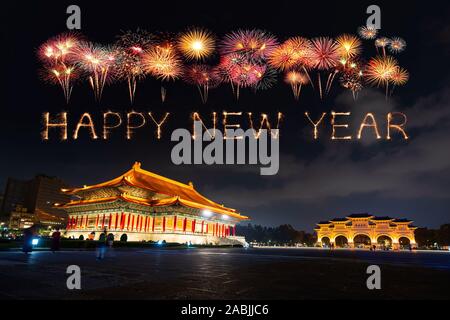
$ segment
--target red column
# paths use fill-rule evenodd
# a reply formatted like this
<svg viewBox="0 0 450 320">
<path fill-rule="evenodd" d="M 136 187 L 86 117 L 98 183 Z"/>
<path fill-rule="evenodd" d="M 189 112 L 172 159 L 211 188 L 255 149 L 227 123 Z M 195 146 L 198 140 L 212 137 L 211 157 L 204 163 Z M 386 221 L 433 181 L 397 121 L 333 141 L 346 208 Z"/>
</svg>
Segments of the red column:
<svg viewBox="0 0 450 320">
<path fill-rule="evenodd" d="M 140 216 L 140 217 L 139 231 L 142 231 L 143 221 L 143 216 Z"/>
<path fill-rule="evenodd" d="M 87 228 L 88 225 L 89 215 L 86 215 L 85 224 L 84 223 L 84 228 Z"/>
<path fill-rule="evenodd" d="M 115 225 L 114 229 L 117 230 L 118 222 L 118 214 L 116 211 L 115 218 Z"/>
<path fill-rule="evenodd" d="M 233 237 L 236 236 L 236 226 L 234 225 L 232 229 L 232 233 Z"/>
<path fill-rule="evenodd" d="M 69 217 L 67 222 L 66 229 L 69 230 L 70 230 L 70 225 L 71 217 Z"/>
<path fill-rule="evenodd" d="M 95 229 L 97 229 L 99 220 L 99 215 L 97 215 L 96 220 Z"/>
<path fill-rule="evenodd" d="M 183 223 L 183 232 L 186 232 L 187 222 L 187 218 L 184 218 Z"/>
<path fill-rule="evenodd" d="M 138 215 L 137 218 L 136 226 L 136 230 L 139 231 L 140 227 L 140 215 Z"/>
<path fill-rule="evenodd" d="M 133 213 L 131 216 L 131 230 L 134 230 L 135 216 Z"/>
<path fill-rule="evenodd" d="M 219 223 L 216 223 L 216 236 L 220 237 L 218 236 L 220 236 L 219 227 Z"/>
<path fill-rule="evenodd" d="M 204 222 L 202 219 L 201 228 L 201 232 L 203 235 L 204 231 Z"/>
<path fill-rule="evenodd" d="M 208 234 L 208 233 L 209 229 L 208 231 L 209 227 L 209 223 L 207 223 L 206 226 L 206 234 Z"/>
<path fill-rule="evenodd" d="M 105 214 L 103 214 L 102 220 L 101 229 L 104 229 L 105 218 Z"/>
<path fill-rule="evenodd" d="M 123 230 L 125 226 L 125 215 L 123 212 L 121 213 L 120 226 L 121 230 Z"/>
<path fill-rule="evenodd" d="M 126 229 L 129 230 L 130 218 L 131 220 L 130 215 L 131 214 L 127 214 L 127 219 L 126 226 L 127 224 Z"/>
<path fill-rule="evenodd" d="M 153 217 L 152 220 L 152 232 L 154 232 L 155 228 L 155 217 Z"/>
<path fill-rule="evenodd" d="M 164 215 L 163 217 L 162 224 L 162 231 L 165 232 L 166 223 L 166 219 Z"/>
<path fill-rule="evenodd" d="M 196 222 L 195 218 L 192 223 L 192 233 L 195 233 Z"/>
<path fill-rule="evenodd" d="M 112 215 L 110 212 L 108 226 L 108 230 L 111 229 L 112 221 Z"/>
<path fill-rule="evenodd" d="M 145 232 L 147 232 L 148 228 L 148 216 L 145 216 L 144 233 Z"/>
<path fill-rule="evenodd" d="M 174 220 L 173 231 L 176 231 L 177 221 L 177 216 L 174 216 Z"/>
</svg>

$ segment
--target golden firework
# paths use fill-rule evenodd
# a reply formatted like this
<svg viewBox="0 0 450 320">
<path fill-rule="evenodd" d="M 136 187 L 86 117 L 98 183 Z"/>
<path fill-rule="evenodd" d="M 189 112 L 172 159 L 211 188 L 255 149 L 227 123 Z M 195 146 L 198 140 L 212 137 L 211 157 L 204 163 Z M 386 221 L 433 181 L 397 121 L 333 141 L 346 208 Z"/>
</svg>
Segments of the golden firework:
<svg viewBox="0 0 450 320">
<path fill-rule="evenodd" d="M 293 70 L 288 72 L 287 72 L 285 76 L 285 82 L 290 85 L 295 99 L 298 101 L 301 93 L 302 86 L 305 85 L 309 83 L 309 79 L 306 74 L 298 71 Z"/>
<path fill-rule="evenodd" d="M 336 41 L 338 45 L 338 50 L 341 56 L 341 57 L 350 58 L 358 55 L 361 51 L 361 42 L 359 38 L 353 35 L 345 34 L 343 34 L 336 39 Z"/>
<path fill-rule="evenodd" d="M 214 51 L 215 47 L 215 40 L 211 33 L 203 29 L 192 29 L 181 35 L 178 41 L 178 48 L 187 59 L 194 60 L 202 60 L 206 58 L 211 55 Z"/>
<path fill-rule="evenodd" d="M 308 39 L 301 37 L 294 37 L 289 39 L 275 49 L 271 54 L 269 58 L 269 64 L 276 69 L 285 70 L 289 69 L 295 66 L 302 66 L 309 67 L 311 60 L 311 43 Z"/>
<path fill-rule="evenodd" d="M 390 80 L 394 86 L 401 86 L 405 84 L 406 84 L 409 79 L 409 75 L 408 71 L 398 66 L 392 74 Z"/>
<path fill-rule="evenodd" d="M 166 48 L 156 46 L 146 52 L 143 56 L 143 64 L 146 72 L 159 79 L 164 80 L 174 80 L 180 76 L 182 68 L 181 62 L 173 50 Z"/>
<path fill-rule="evenodd" d="M 389 56 L 384 56 L 380 57 L 373 58 L 369 63 L 365 75 L 368 82 L 376 86 L 387 85 L 392 78 L 398 68 L 397 61 L 393 57 Z"/>
</svg>

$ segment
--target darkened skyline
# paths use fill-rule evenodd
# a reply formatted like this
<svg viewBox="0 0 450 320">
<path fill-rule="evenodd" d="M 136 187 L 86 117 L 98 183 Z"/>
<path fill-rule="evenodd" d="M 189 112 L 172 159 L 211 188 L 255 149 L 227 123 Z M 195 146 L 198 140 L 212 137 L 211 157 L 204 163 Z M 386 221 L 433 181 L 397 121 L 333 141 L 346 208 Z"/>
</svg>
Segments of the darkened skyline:
<svg viewBox="0 0 450 320">
<path fill-rule="evenodd" d="M 72 186 L 90 184 L 115 177 L 127 171 L 136 160 L 146 169 L 183 182 L 193 181 L 199 191 L 211 198 L 252 217 L 253 223 L 268 225 L 290 224 L 300 229 L 311 230 L 316 222 L 357 212 L 369 212 L 375 215 L 411 219 L 419 226 L 435 227 L 449 221 L 450 152 L 447 147 L 450 130 L 450 115 L 447 59 L 450 49 L 449 5 L 442 3 L 431 4 L 418 2 L 393 3 L 385 1 L 378 3 L 382 10 L 382 33 L 388 36 L 402 36 L 409 46 L 398 58 L 402 65 L 410 71 L 411 79 L 405 87 L 398 88 L 389 102 L 385 101 L 383 90 L 374 88 L 363 91 L 355 103 L 348 92 L 336 90 L 322 102 L 311 90 L 306 90 L 298 104 L 280 75 L 276 88 L 256 93 L 245 89 L 237 102 L 226 85 L 211 91 L 208 104 L 201 105 L 196 89 L 179 82 L 169 83 L 167 101 L 163 106 L 159 98 L 159 82 L 148 79 L 139 84 L 135 105 L 133 109 L 158 113 L 171 112 L 171 117 L 163 131 L 163 139 L 156 140 L 151 126 L 137 133 L 135 140 L 127 141 L 119 133 L 107 141 L 92 141 L 85 136 L 76 141 L 61 142 L 54 139 L 48 142 L 41 141 L 41 114 L 47 111 L 55 113 L 65 110 L 73 116 L 72 125 L 86 110 L 98 116 L 105 110 L 112 109 L 123 113 L 130 110 L 126 86 L 123 82 L 106 87 L 101 104 L 94 103 L 92 93 L 86 84 L 76 85 L 71 103 L 66 106 L 59 90 L 40 81 L 36 49 L 49 38 L 65 31 L 65 9 L 69 3 L 55 3 L 47 1 L 40 4 L 29 4 L 25 11 L 20 5 L 8 4 L 2 12 L 2 73 L 4 77 L 1 125 L 2 155 L 0 165 L 0 186 L 4 186 L 8 176 L 28 179 L 39 173 L 58 176 Z M 114 6 L 107 2 L 79 3 L 82 10 L 82 33 L 91 40 L 101 43 L 112 43 L 121 30 L 134 30 L 139 27 L 151 31 L 181 31 L 190 26 L 203 26 L 222 36 L 227 32 L 240 28 L 260 28 L 272 32 L 282 40 L 295 35 L 310 37 L 325 35 L 336 36 L 342 33 L 354 33 L 366 20 L 365 9 L 371 2 L 355 4 L 293 3 L 289 1 L 280 1 L 271 5 L 231 2 L 221 3 L 218 7 L 204 3 L 144 3 L 125 6 Z M 190 112 L 197 111 L 204 115 L 223 110 L 266 113 L 273 118 L 279 110 L 286 116 L 281 126 L 280 172 L 275 176 L 259 176 L 259 167 L 237 166 L 176 166 L 171 163 L 170 151 L 174 144 L 170 140 L 171 131 L 179 127 L 190 128 Z M 315 114 L 332 110 L 352 111 L 355 129 L 362 113 L 373 112 L 381 119 L 391 110 L 407 113 L 410 140 L 333 142 L 324 137 L 317 141 L 311 140 L 311 132 L 303 116 L 305 110 Z M 375 55 L 375 48 L 364 45 L 370 56 Z M 385 136 L 384 121 L 380 121 L 380 128 Z"/>
</svg>

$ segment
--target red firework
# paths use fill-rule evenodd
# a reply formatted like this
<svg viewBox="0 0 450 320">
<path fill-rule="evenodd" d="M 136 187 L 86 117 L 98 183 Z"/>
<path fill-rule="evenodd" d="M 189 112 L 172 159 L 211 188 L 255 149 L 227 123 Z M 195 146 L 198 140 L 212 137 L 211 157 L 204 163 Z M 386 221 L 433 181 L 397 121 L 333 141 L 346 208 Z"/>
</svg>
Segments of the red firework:
<svg viewBox="0 0 450 320">
<path fill-rule="evenodd" d="M 339 46 L 333 39 L 326 37 L 320 37 L 312 39 L 312 57 L 311 55 L 313 69 L 314 68 L 318 70 L 317 78 L 318 82 L 319 94 L 321 99 L 323 98 L 323 94 L 322 81 L 320 73 L 320 70 L 326 70 L 330 70 L 329 74 L 326 82 L 325 93 L 328 93 L 331 87 L 335 74 L 334 70 L 332 70 L 338 63 L 340 55 L 339 52 Z"/>
<path fill-rule="evenodd" d="M 57 36 L 49 40 L 40 47 L 38 51 L 38 56 L 44 66 L 45 71 L 42 72 L 43 79 L 53 84 L 59 85 L 63 91 L 66 103 L 69 103 L 73 87 L 73 81 L 77 75 L 76 61 L 75 63 L 76 54 L 79 48 L 81 39 L 76 33 L 66 33 Z"/>
<path fill-rule="evenodd" d="M 327 70 L 332 68 L 337 65 L 340 56 L 338 44 L 332 39 L 327 37 L 321 37 L 312 39 L 312 48 L 311 52 L 312 62 L 313 67 L 319 70 Z"/>
<path fill-rule="evenodd" d="M 276 37 L 269 33 L 261 30 L 239 30 L 226 35 L 221 43 L 220 48 L 221 53 L 224 55 L 235 53 L 241 54 L 253 61 L 260 61 L 266 59 L 276 48 L 278 44 Z"/>
<path fill-rule="evenodd" d="M 189 84 L 197 86 L 201 97 L 201 99 L 204 104 L 207 102 L 208 98 L 209 89 L 216 87 L 220 84 L 220 77 L 218 71 L 214 68 L 210 66 L 206 65 L 193 65 L 185 68 L 183 75 L 183 80 Z"/>
</svg>

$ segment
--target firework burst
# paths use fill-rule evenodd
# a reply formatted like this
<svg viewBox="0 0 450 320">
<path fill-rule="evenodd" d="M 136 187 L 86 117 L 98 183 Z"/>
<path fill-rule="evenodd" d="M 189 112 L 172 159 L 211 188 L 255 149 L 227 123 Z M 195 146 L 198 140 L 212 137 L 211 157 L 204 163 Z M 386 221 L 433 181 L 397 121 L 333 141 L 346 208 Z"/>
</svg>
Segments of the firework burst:
<svg viewBox="0 0 450 320">
<path fill-rule="evenodd" d="M 145 70 L 151 75 L 155 77 L 164 81 L 175 80 L 181 75 L 182 67 L 181 61 L 175 52 L 171 49 L 157 46 L 152 48 L 143 54 L 143 62 Z"/>
<path fill-rule="evenodd" d="M 64 33 L 53 38 L 49 40 L 45 43 L 39 48 L 38 53 L 40 60 L 45 64 L 50 65 L 54 65 L 60 63 L 66 63 L 73 59 L 79 46 L 81 41 L 80 37 L 76 34 L 72 33 Z"/>
<path fill-rule="evenodd" d="M 319 95 L 322 100 L 324 94 L 322 86 L 322 81 L 320 71 L 333 69 L 339 62 L 339 47 L 337 43 L 332 39 L 327 37 L 320 37 L 312 40 L 312 66 L 318 70 L 317 77 L 318 81 Z M 327 80 L 326 91 L 328 92 L 335 74 L 334 70 L 331 70 L 328 74 Z"/>
<path fill-rule="evenodd" d="M 41 78 L 45 81 L 51 84 L 60 86 L 63 92 L 66 102 L 69 103 L 73 88 L 73 84 L 76 80 L 78 76 L 75 67 L 69 66 L 64 65 L 66 64 L 58 64 L 51 67 L 45 67 L 41 72 Z"/>
<path fill-rule="evenodd" d="M 224 55 L 235 53 L 244 55 L 248 59 L 253 62 L 260 62 L 269 57 L 273 50 L 275 50 L 278 44 L 277 39 L 270 33 L 260 30 L 239 30 L 226 35 L 221 43 L 220 48 L 221 53 Z"/>
<path fill-rule="evenodd" d="M 272 67 L 283 71 L 288 70 L 294 67 L 307 67 L 311 66 L 312 60 L 312 46 L 311 41 L 305 38 L 301 37 L 294 37 L 289 39 L 272 51 L 272 52 L 268 59 L 269 63 Z"/>
<path fill-rule="evenodd" d="M 183 80 L 189 84 L 197 86 L 203 104 L 207 104 L 206 103 L 208 99 L 209 89 L 216 87 L 220 84 L 220 78 L 218 73 L 216 69 L 210 66 L 206 65 L 193 65 L 186 68 L 183 75 Z"/>
<path fill-rule="evenodd" d="M 373 27 L 363 26 L 358 29 L 358 33 L 361 38 L 365 40 L 371 40 L 375 39 L 378 33 L 378 30 L 375 28 Z"/>
<path fill-rule="evenodd" d="M 392 77 L 398 68 L 397 61 L 393 57 L 389 56 L 384 56 L 371 59 L 368 64 L 365 72 L 365 76 L 369 84 L 376 85 L 377 87 L 382 86 L 386 86 L 386 99 L 388 95 L 389 85 L 390 80 L 391 82 Z"/>
<path fill-rule="evenodd" d="M 145 52 L 142 59 L 143 63 L 144 70 L 152 76 L 162 81 L 166 81 L 175 80 L 182 75 L 182 64 L 181 60 L 174 49 L 169 43 L 164 46 L 156 46 Z M 162 102 L 165 102 L 166 94 L 167 92 L 165 88 L 161 86 L 161 98 Z"/>
<path fill-rule="evenodd" d="M 356 36 L 347 34 L 346 34 L 339 36 L 336 40 L 337 46 L 338 44 L 338 49 L 340 56 L 346 59 L 352 58 L 360 54 L 361 52 L 361 42 Z"/>
<path fill-rule="evenodd" d="M 79 35 L 72 33 L 66 33 L 55 37 L 46 42 L 39 48 L 38 53 L 39 58 L 43 64 L 45 70 L 42 74 L 43 79 L 53 84 L 59 85 L 63 91 L 66 103 L 69 103 L 73 87 L 73 81 L 76 75 L 75 56 L 81 41 Z"/>
<path fill-rule="evenodd" d="M 401 86 L 405 84 L 406 84 L 409 79 L 409 75 L 408 71 L 400 67 L 396 67 L 390 78 L 390 80 L 394 86 Z"/>
<path fill-rule="evenodd" d="M 79 47 L 77 53 L 77 61 L 81 69 L 86 73 L 88 81 L 93 91 L 96 101 L 100 101 L 104 90 L 105 84 L 112 81 L 114 76 L 113 72 L 116 64 L 116 57 L 117 53 L 114 48 L 112 48 L 94 44 L 89 42 L 84 42 Z"/>
<path fill-rule="evenodd" d="M 393 37 L 392 39 L 391 37 L 389 44 L 388 43 L 388 48 L 390 52 L 396 54 L 401 52 L 405 50 L 406 46 L 406 41 L 401 38 L 397 37 Z"/>
<path fill-rule="evenodd" d="M 203 29 L 195 28 L 197 29 L 192 29 L 184 33 L 179 37 L 178 42 L 178 48 L 183 55 L 189 60 L 203 60 L 208 57 L 214 52 L 215 46 L 215 40 L 213 36 L 210 32 Z"/>
<path fill-rule="evenodd" d="M 254 87 L 256 89 L 257 85 L 264 79 L 264 75 L 267 69 L 266 64 L 260 64 L 252 62 L 242 55 L 238 53 L 233 53 L 223 57 L 218 67 L 218 71 L 222 81 L 230 83 L 233 92 L 238 100 L 239 97 L 240 88 Z M 265 82 L 261 85 L 260 89 L 269 83 Z"/>
<path fill-rule="evenodd" d="M 273 87 L 277 82 L 278 73 L 277 70 L 273 69 L 274 68 L 267 67 L 259 80 L 254 87 L 255 91 L 262 90 L 267 90 Z"/>
<path fill-rule="evenodd" d="M 375 40 L 375 45 L 377 49 L 381 48 L 384 56 L 386 56 L 386 48 L 390 43 L 391 40 L 385 37 L 382 37 Z"/>
<path fill-rule="evenodd" d="M 327 70 L 333 68 L 338 63 L 339 57 L 339 48 L 337 43 L 333 39 L 326 37 L 319 37 L 321 38 L 316 38 L 312 40 L 312 49 L 311 53 L 312 65 L 315 68 L 319 70 Z"/>
<path fill-rule="evenodd" d="M 359 92 L 363 89 L 364 85 L 363 86 L 364 80 L 363 75 L 364 75 L 363 71 L 356 68 L 353 70 L 347 70 L 346 72 L 342 73 L 341 78 L 340 76 L 339 81 L 342 87 L 351 91 L 352 93 L 353 98 L 356 100 Z"/>
<path fill-rule="evenodd" d="M 133 104 L 136 92 L 138 80 L 145 78 L 145 72 L 142 60 L 143 53 L 151 48 L 157 38 L 146 30 L 138 29 L 135 31 L 127 31 L 118 36 L 118 39 L 115 44 L 117 48 L 116 67 L 116 73 L 119 80 L 123 80 L 127 82 L 129 94 L 130 103 Z"/>
<path fill-rule="evenodd" d="M 240 92 L 240 88 L 256 87 L 263 77 L 266 70 L 266 66 L 247 62 L 237 68 L 234 68 L 231 74 L 231 80 L 236 87 L 236 98 L 239 99 Z"/>
<path fill-rule="evenodd" d="M 305 73 L 294 70 L 286 72 L 285 77 L 285 82 L 290 85 L 295 99 L 296 100 L 298 101 L 301 93 L 302 86 L 307 84 L 310 82 L 309 79 Z"/>
<path fill-rule="evenodd" d="M 128 30 L 117 36 L 116 46 L 126 51 L 130 54 L 135 55 L 140 54 L 149 49 L 155 44 L 156 40 L 156 36 L 149 32 L 145 30 L 139 28 L 135 31 Z"/>
</svg>

